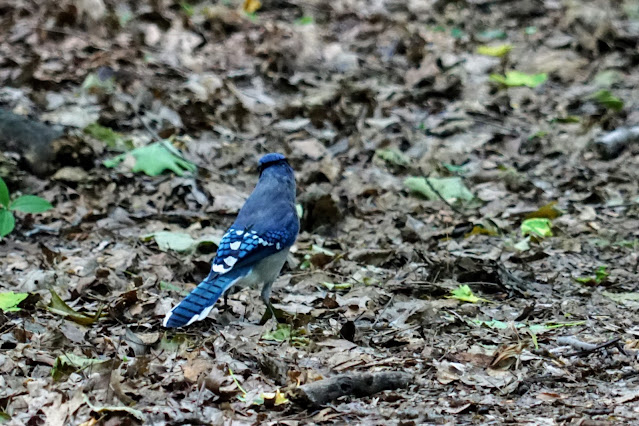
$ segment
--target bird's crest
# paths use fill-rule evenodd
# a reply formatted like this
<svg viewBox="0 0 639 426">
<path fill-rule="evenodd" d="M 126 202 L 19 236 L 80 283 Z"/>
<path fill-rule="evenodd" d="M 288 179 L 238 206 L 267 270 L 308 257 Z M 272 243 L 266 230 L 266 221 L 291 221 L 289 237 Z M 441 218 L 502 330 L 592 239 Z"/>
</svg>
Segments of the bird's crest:
<svg viewBox="0 0 639 426">
<path fill-rule="evenodd" d="M 285 156 L 279 153 L 268 153 L 261 158 L 258 163 L 258 168 L 260 173 L 265 169 L 271 166 L 284 163 L 289 164 Z"/>
</svg>

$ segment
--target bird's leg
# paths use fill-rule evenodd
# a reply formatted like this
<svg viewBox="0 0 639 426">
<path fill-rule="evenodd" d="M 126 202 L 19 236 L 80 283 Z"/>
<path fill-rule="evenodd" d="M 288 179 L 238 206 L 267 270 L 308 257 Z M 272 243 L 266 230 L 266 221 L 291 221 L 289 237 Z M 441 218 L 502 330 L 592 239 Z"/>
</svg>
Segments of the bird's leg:
<svg viewBox="0 0 639 426">
<path fill-rule="evenodd" d="M 273 282 L 265 283 L 262 289 L 261 296 L 262 300 L 266 306 L 266 310 L 260 322 L 261 325 L 265 324 L 270 318 L 277 320 L 274 309 L 270 301 L 271 290 Z"/>
<path fill-rule="evenodd" d="M 231 292 L 231 288 L 228 288 L 223 294 L 223 304 L 221 308 L 221 311 L 234 313 L 228 302 L 229 293 Z"/>
</svg>

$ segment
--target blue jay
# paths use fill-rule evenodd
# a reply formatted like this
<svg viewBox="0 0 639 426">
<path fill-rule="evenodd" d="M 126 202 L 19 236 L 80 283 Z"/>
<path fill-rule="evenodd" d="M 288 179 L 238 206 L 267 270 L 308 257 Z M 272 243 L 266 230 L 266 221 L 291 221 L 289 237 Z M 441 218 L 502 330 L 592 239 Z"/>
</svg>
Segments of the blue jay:
<svg viewBox="0 0 639 426">
<path fill-rule="evenodd" d="M 285 156 L 278 153 L 268 153 L 259 160 L 259 180 L 254 190 L 241 209 L 235 221 L 222 238 L 208 276 L 183 300 L 166 315 L 163 323 L 164 327 L 181 327 L 206 318 L 219 298 L 233 286 L 253 286 L 263 282 L 261 297 L 272 315 L 273 311 L 270 302 L 271 288 L 287 258 L 289 250 L 295 241 L 299 230 L 299 220 L 295 205 L 296 190 L 294 173 Z"/>
</svg>

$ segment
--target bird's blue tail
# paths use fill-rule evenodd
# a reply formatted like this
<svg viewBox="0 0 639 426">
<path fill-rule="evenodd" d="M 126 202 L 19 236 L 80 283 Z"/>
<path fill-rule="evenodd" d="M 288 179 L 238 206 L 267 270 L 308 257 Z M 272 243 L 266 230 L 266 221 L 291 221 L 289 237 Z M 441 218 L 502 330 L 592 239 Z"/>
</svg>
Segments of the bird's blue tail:
<svg viewBox="0 0 639 426">
<path fill-rule="evenodd" d="M 164 327 L 179 327 L 190 324 L 196 321 L 201 320 L 207 317 L 216 302 L 223 294 L 228 289 L 240 278 L 248 272 L 242 269 L 233 271 L 223 275 L 216 274 L 212 272 L 183 300 L 168 313 L 165 318 L 163 323 Z"/>
</svg>

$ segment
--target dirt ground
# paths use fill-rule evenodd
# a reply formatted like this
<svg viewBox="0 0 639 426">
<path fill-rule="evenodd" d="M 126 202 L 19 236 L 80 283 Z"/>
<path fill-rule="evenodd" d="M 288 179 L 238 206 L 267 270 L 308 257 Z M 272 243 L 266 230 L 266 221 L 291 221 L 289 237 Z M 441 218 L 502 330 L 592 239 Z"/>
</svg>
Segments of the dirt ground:
<svg viewBox="0 0 639 426">
<path fill-rule="evenodd" d="M 0 241 L 0 293 L 25 293 L 16 310 L 0 313 L 0 421 L 10 425 L 229 424 L 479 424 L 580 425 L 639 424 L 639 291 L 639 145 L 631 127 L 639 123 L 639 1 L 446 0 L 225 1 L 5 0 L 0 5 L 0 172 L 13 197 L 31 193 L 49 200 L 54 208 L 41 214 L 16 213 L 16 229 Z M 258 324 L 264 310 L 257 288 L 232 294 L 227 309 L 218 304 L 208 319 L 178 331 L 160 326 L 165 313 L 206 275 L 217 243 L 255 184 L 259 156 L 274 151 L 285 153 L 296 171 L 302 231 L 272 294 L 280 323 Z M 346 395 L 317 408 L 300 398 L 300 387 L 324 379 L 362 373 L 405 372 L 401 386 L 369 395 Z M 34 120 L 6 125 L 13 114 Z M 154 142 L 161 151 L 139 151 Z M 107 162 L 123 152 L 121 163 Z"/>
</svg>

